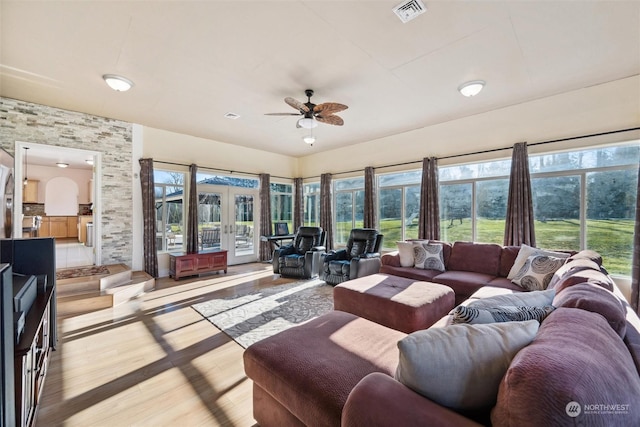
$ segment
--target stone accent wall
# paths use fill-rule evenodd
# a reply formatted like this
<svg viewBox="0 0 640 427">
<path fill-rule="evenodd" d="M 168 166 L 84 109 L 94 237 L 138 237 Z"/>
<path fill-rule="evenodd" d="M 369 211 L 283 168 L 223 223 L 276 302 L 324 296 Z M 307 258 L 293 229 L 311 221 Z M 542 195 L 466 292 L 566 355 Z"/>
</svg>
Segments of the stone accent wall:
<svg viewBox="0 0 640 427">
<path fill-rule="evenodd" d="M 102 152 L 102 186 L 101 190 L 102 204 L 102 264 L 121 263 L 132 266 L 133 207 L 132 192 L 132 124 L 126 122 L 0 97 L 0 146 L 10 153 L 14 153 L 16 141 Z"/>
</svg>

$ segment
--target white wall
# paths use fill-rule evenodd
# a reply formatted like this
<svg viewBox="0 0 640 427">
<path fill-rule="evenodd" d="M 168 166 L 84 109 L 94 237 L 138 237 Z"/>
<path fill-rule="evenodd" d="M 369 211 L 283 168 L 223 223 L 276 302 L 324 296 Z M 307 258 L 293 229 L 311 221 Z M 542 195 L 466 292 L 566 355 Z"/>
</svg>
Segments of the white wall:
<svg viewBox="0 0 640 427">
<path fill-rule="evenodd" d="M 640 126 L 640 75 L 566 93 L 430 126 L 420 129 L 364 143 L 311 155 L 299 159 L 299 169 L 304 177 L 318 176 L 322 173 L 348 171 L 369 166 L 380 166 L 406 162 L 419 161 L 425 157 L 441 157 L 512 146 L 516 143 L 525 141 L 530 143 Z M 602 139 L 595 138 L 589 141 L 581 140 L 529 148 L 529 153 L 564 149 L 602 143 Z M 439 161 L 439 165 L 482 160 L 489 158 L 511 157 L 510 150 L 479 156 L 469 156 Z M 418 162 L 416 168 L 422 167 Z"/>
<path fill-rule="evenodd" d="M 78 188 L 78 203 L 83 204 L 90 203 L 89 198 L 89 183 L 92 178 L 92 169 L 74 169 L 44 166 L 38 165 L 28 165 L 28 180 L 39 180 L 38 191 L 38 195 L 37 199 L 38 203 L 45 203 L 46 184 L 50 180 L 57 177 L 62 177 L 69 178 L 77 184 Z"/>
</svg>

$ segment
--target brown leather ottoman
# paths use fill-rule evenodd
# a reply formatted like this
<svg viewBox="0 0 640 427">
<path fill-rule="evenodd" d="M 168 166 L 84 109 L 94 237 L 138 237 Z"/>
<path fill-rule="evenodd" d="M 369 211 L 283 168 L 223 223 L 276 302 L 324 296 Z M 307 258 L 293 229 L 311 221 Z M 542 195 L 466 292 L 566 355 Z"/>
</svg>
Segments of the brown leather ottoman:
<svg viewBox="0 0 640 427">
<path fill-rule="evenodd" d="M 388 327 L 407 333 L 428 328 L 452 310 L 455 305 L 455 294 L 452 289 L 444 285 L 416 280 L 385 274 L 375 274 L 341 283 L 334 288 L 334 309 L 351 313 Z"/>
</svg>

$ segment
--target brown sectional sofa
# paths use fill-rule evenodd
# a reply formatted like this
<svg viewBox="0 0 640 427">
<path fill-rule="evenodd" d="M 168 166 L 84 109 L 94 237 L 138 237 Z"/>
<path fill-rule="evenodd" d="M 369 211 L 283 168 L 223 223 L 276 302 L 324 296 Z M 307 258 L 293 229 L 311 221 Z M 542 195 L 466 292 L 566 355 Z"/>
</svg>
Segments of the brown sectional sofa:
<svg viewBox="0 0 640 427">
<path fill-rule="evenodd" d="M 316 426 L 472 426 L 483 425 L 506 426 L 575 425 L 613 426 L 640 425 L 640 318 L 628 305 L 603 267 L 599 256 L 591 251 L 582 251 L 569 257 L 548 286 L 556 291 L 553 305 L 557 308 L 543 320 L 532 342 L 515 354 L 501 380 L 493 404 L 477 410 L 453 410 L 424 397 L 394 378 L 399 362 L 398 342 L 409 335 L 349 313 L 335 311 L 254 344 L 244 354 L 245 371 L 254 383 L 254 418 L 262 427 L 311 425 Z M 448 267 L 462 268 L 442 278 L 465 304 L 500 295 L 522 292 L 504 281 L 518 250 L 491 245 L 465 244 L 458 246 L 485 258 L 492 253 L 491 261 L 480 263 L 470 259 L 455 258 L 455 243 L 448 255 Z M 393 255 L 383 264 L 395 274 L 402 272 L 424 282 L 429 272 L 393 265 Z M 451 316 L 447 315 L 429 329 L 442 328 L 450 323 Z M 461 284 L 466 276 L 473 284 Z M 452 362 L 451 374 L 458 369 Z"/>
<path fill-rule="evenodd" d="M 507 276 L 519 252 L 520 246 L 502 246 L 497 244 L 466 242 L 459 241 L 452 244 L 447 242 L 438 241 L 443 247 L 443 254 L 446 271 L 442 272 L 435 270 L 401 266 L 398 252 L 394 251 L 383 255 L 381 259 L 382 264 L 380 273 L 443 284 L 453 289 L 456 295 L 456 305 L 466 300 L 479 289 L 485 286 L 489 286 L 521 291 L 521 287 L 512 283 Z"/>
</svg>

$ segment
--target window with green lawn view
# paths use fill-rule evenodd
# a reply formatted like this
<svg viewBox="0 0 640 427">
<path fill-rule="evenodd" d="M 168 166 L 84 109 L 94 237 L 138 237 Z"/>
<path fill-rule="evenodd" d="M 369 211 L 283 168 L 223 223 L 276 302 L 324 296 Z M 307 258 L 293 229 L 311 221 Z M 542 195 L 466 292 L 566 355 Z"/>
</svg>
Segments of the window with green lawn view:
<svg viewBox="0 0 640 427">
<path fill-rule="evenodd" d="M 335 230 L 334 239 L 334 246 L 339 247 L 346 246 L 350 232 L 354 228 L 363 228 L 364 206 L 364 177 L 357 177 L 355 178 L 340 179 L 334 181 Z"/>
<path fill-rule="evenodd" d="M 383 250 L 392 250 L 397 248 L 396 242 L 401 240 L 418 238 L 418 232 L 420 200 L 421 170 L 416 170 L 394 173 L 378 175 L 378 218 L 380 232 L 384 235 L 383 242 Z"/>
<path fill-rule="evenodd" d="M 303 185 L 304 211 L 304 225 L 317 227 L 319 224 L 320 198 L 320 183 L 309 183 Z"/>
<path fill-rule="evenodd" d="M 294 234 L 292 217 L 293 213 L 293 185 L 291 184 L 276 183 L 272 182 L 270 186 L 271 219 L 273 224 L 277 222 L 281 223 L 283 222 L 287 223 L 289 232 Z M 275 234 L 275 230 L 271 231 Z"/>
</svg>

